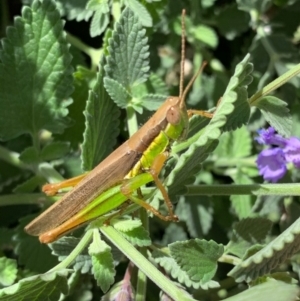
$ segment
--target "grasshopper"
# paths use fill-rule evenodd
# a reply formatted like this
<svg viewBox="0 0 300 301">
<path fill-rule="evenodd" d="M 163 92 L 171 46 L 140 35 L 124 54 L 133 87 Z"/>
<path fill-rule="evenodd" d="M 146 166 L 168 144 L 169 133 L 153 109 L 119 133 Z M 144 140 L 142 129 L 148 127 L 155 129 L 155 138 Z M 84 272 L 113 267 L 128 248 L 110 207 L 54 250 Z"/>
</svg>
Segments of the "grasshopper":
<svg viewBox="0 0 300 301">
<path fill-rule="evenodd" d="M 74 186 L 72 190 L 66 193 L 63 197 L 25 227 L 25 231 L 31 235 L 39 236 L 41 243 L 49 243 L 55 240 L 85 223 L 104 215 L 121 206 L 126 205 L 128 201 L 136 203 L 165 221 L 178 221 L 178 217 L 173 213 L 173 207 L 166 190 L 158 176 L 165 162 L 169 156 L 169 150 L 173 142 L 185 138 L 188 130 L 189 120 L 190 115 L 197 114 L 211 118 L 213 114 L 203 111 L 187 110 L 185 103 L 186 96 L 197 77 L 203 69 L 203 65 L 192 78 L 184 90 L 183 85 L 185 50 L 185 26 L 184 17 L 186 11 L 182 11 L 182 35 L 181 40 L 182 46 L 181 59 L 180 92 L 178 97 L 169 97 L 146 123 L 132 136 L 114 151 L 90 172 L 86 175 L 81 176 L 55 184 L 48 184 L 43 187 L 43 191 L 49 195 L 53 195 L 60 189 L 65 187 Z M 139 192 L 137 197 L 134 192 L 139 191 L 141 186 L 153 181 L 161 192 L 168 209 L 168 215 L 164 215 L 143 200 Z"/>
</svg>

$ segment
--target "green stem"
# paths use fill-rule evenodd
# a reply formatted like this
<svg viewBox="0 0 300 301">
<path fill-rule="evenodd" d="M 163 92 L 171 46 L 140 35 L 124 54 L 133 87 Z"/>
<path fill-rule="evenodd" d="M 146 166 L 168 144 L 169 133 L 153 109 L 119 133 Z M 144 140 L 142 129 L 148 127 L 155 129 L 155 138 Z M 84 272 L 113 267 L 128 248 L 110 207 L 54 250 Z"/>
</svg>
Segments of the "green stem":
<svg viewBox="0 0 300 301">
<path fill-rule="evenodd" d="M 104 226 L 100 228 L 100 229 L 103 234 L 117 247 L 140 269 L 146 274 L 149 279 L 150 279 L 167 294 L 174 300 L 187 301 L 196 300 L 189 296 L 182 290 L 181 290 L 171 281 L 167 278 L 135 248 L 124 238 L 111 226 Z"/>
<path fill-rule="evenodd" d="M 11 151 L 7 149 L 2 146 L 0 146 L 0 159 L 18 168 L 25 169 L 30 169 L 30 167 L 23 163 L 19 158 L 20 154 L 16 152 Z"/>
<path fill-rule="evenodd" d="M 93 236 L 93 229 L 91 229 L 86 232 L 80 241 L 70 254 L 60 263 L 51 269 L 49 272 L 52 272 L 57 271 L 61 269 L 67 268 L 76 258 L 87 246 L 90 242 Z"/>
<path fill-rule="evenodd" d="M 187 191 L 184 195 L 257 195 L 255 196 L 262 195 L 270 195 L 293 196 L 300 196 L 300 186 L 297 182 L 292 184 L 261 184 L 239 185 L 234 184 L 230 185 L 186 185 Z"/>
<path fill-rule="evenodd" d="M 130 106 L 128 106 L 127 109 L 127 122 L 129 134 L 129 136 L 132 136 L 136 131 L 137 133 L 138 127 L 137 116 L 135 110 Z"/>
<path fill-rule="evenodd" d="M 140 268 L 138 271 L 137 279 L 136 296 L 135 300 L 138 301 L 144 301 L 146 296 L 147 280 L 145 273 L 144 274 Z M 144 208 L 142 208 L 138 211 L 140 212 L 140 217 L 143 227 L 146 231 L 149 231 L 149 218 L 147 212 Z M 146 257 L 147 253 L 147 248 L 145 247 L 141 247 L 140 250 L 141 254 Z"/>
<path fill-rule="evenodd" d="M 53 197 L 49 197 L 47 196 L 43 193 L 26 193 L 22 194 L 17 194 L 1 195 L 0 198 L 0 206 L 18 205 L 39 204 L 53 204 Z"/>
</svg>

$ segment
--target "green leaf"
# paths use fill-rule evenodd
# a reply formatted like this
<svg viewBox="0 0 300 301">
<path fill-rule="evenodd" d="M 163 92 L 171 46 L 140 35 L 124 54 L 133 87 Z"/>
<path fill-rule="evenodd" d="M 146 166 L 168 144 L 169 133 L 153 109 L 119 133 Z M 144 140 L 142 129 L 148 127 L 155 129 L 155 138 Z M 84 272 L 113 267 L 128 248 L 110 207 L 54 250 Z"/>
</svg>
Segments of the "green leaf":
<svg viewBox="0 0 300 301">
<path fill-rule="evenodd" d="M 114 101 L 116 105 L 117 105 L 121 108 L 125 109 L 128 105 L 128 104 L 132 99 L 132 97 L 124 87 L 115 80 L 110 78 L 105 77 L 104 80 L 104 84 L 105 88 L 109 95 Z"/>
<path fill-rule="evenodd" d="M 63 31 L 63 23 L 53 1 L 48 0 L 42 2 L 34 1 L 31 8 L 25 6 L 22 12 L 22 17 L 15 18 L 14 25 L 7 32 L 7 37 L 3 41 L 3 47 L 0 53 L 2 63 L 0 67 L 0 106 L 8 109 L 0 111 L 0 139 L 5 140 L 11 139 L 25 133 L 30 133 L 35 139 L 41 129 L 45 129 L 57 133 L 62 132 L 68 123 L 66 106 L 70 104 L 68 98 L 73 90 L 72 83 L 72 77 L 71 58 Z"/>
<path fill-rule="evenodd" d="M 243 261 L 232 269 L 228 275 L 234 278 L 237 282 L 246 281 L 248 282 L 253 280 L 260 276 L 268 273 L 300 250 L 300 217 L 293 224 L 262 249 L 256 253 L 252 256 Z"/>
<path fill-rule="evenodd" d="M 247 218 L 242 220 L 234 225 L 232 236 L 231 240 L 226 247 L 226 251 L 235 255 L 242 258 L 247 250 L 248 249 L 255 244 L 264 243 L 266 239 L 270 232 L 272 226 L 272 222 L 267 219 L 259 217 L 254 218 Z"/>
<path fill-rule="evenodd" d="M 240 219 L 249 217 L 252 213 L 252 208 L 253 204 L 251 195 L 231 195 L 230 198 L 231 204 L 234 211 L 238 217 Z M 250 184 L 248 185 L 253 184 L 253 180 L 243 173 L 240 167 L 239 166 L 235 175 L 232 175 L 233 181 L 234 179 L 235 184 L 245 185 Z"/>
<path fill-rule="evenodd" d="M 178 282 L 181 283 L 187 287 L 196 289 L 200 288 L 204 290 L 221 287 L 220 286 L 217 282 L 212 280 L 204 284 L 199 281 L 192 281 L 185 271 L 181 269 L 174 259 L 164 252 L 160 251 L 161 250 L 156 249 L 152 254 L 154 261 L 167 271 L 172 277 L 172 278 L 177 279 Z"/>
<path fill-rule="evenodd" d="M 58 261 L 62 261 L 68 257 L 69 255 L 74 249 L 78 244 L 80 241 L 80 239 L 74 237 L 70 237 L 66 236 L 54 242 L 49 245 L 52 250 L 52 254 L 56 256 L 58 256 Z M 85 274 L 91 271 L 92 266 L 91 257 L 89 256 L 87 248 L 86 248 L 78 255 L 72 263 L 72 266 L 75 271 L 79 271 L 83 274 Z"/>
<path fill-rule="evenodd" d="M 97 283 L 105 294 L 113 282 L 114 284 L 115 271 L 114 267 L 113 258 L 111 254 L 111 249 L 104 241 L 100 239 L 99 233 L 96 234 L 98 235 L 94 235 L 94 241 L 90 244 L 89 249 L 89 253 L 92 258 L 92 264 L 93 266 L 92 271 L 97 282 Z"/>
<path fill-rule="evenodd" d="M 18 270 L 17 268 L 17 264 L 16 260 L 4 257 L 0 257 L 0 282 L 1 286 L 8 286 L 13 284 L 16 279 Z"/>
<path fill-rule="evenodd" d="M 62 16 L 66 16 L 68 20 L 74 20 L 74 18 L 77 22 L 84 21 L 82 20 L 88 21 L 93 14 L 93 10 L 89 9 L 86 8 L 87 4 L 87 0 L 56 0 L 58 4 L 57 4 Z"/>
<path fill-rule="evenodd" d="M 141 247 L 151 245 L 151 240 L 149 236 L 149 234 L 143 227 L 140 220 L 124 220 L 120 221 L 114 222 L 113 223 L 114 228 L 120 232 L 124 237 L 134 245 Z"/>
<path fill-rule="evenodd" d="M 66 142 L 54 141 L 56 142 L 52 142 L 44 147 L 41 152 L 41 154 L 40 156 L 43 161 L 49 161 L 62 158 L 64 156 L 69 152 L 69 144 L 70 143 Z"/>
<path fill-rule="evenodd" d="M 188 32 L 189 37 L 190 35 L 194 37 L 197 40 L 204 43 L 212 48 L 216 48 L 218 44 L 218 37 L 216 33 L 211 27 L 204 25 L 200 25 L 196 26 L 193 26 Z"/>
<path fill-rule="evenodd" d="M 99 67 L 99 71 L 96 84 L 90 92 L 85 112 L 84 113 L 86 120 L 86 129 L 84 133 L 84 141 L 82 147 L 82 170 L 91 170 L 102 160 L 111 153 L 116 142 L 116 138 L 118 134 L 119 122 L 119 111 L 117 107 L 110 98 L 103 86 L 103 68 L 101 63 Z"/>
<path fill-rule="evenodd" d="M 113 79 L 125 88 L 130 95 L 131 87 L 137 85 L 146 81 L 149 75 L 149 55 L 147 41 L 146 32 L 139 23 L 138 18 L 130 9 L 126 8 L 122 13 L 121 17 L 118 23 L 116 23 L 112 36 L 109 41 L 109 55 L 107 58 L 107 63 L 105 67 L 106 77 Z"/>
<path fill-rule="evenodd" d="M 222 300 L 225 301 L 254 301 L 252 300 L 259 301 L 264 301 L 268 300 L 277 301 L 292 301 L 296 300 L 298 295 L 300 291 L 298 287 L 299 286 L 283 283 L 285 282 L 268 279 L 268 281 L 259 285 L 254 286 L 234 296 Z"/>
<path fill-rule="evenodd" d="M 244 126 L 239 129 L 234 130 L 236 131 L 227 132 L 222 135 L 218 146 L 214 153 L 215 154 L 222 158 L 242 158 L 251 155 L 252 141 L 250 133 L 248 129 Z"/>
<path fill-rule="evenodd" d="M 218 28 L 222 35 L 224 35 L 228 40 L 232 40 L 243 33 L 249 29 L 250 17 L 251 16 L 247 13 L 238 9 L 236 4 L 232 4 L 223 9 L 217 17 L 217 24 Z"/>
<path fill-rule="evenodd" d="M 37 149 L 34 147 L 28 147 L 20 154 L 19 158 L 23 163 L 31 165 L 32 164 L 38 164 L 39 162 L 39 155 Z"/>
<path fill-rule="evenodd" d="M 141 105 L 145 108 L 150 111 L 156 111 L 162 104 L 166 99 L 167 97 L 163 95 L 159 95 L 155 94 L 156 95 L 150 94 L 146 94 L 148 95 L 144 95 L 141 100 Z"/>
<path fill-rule="evenodd" d="M 147 10 L 145 6 L 141 4 L 138 0 L 126 0 L 126 3 L 129 8 L 138 16 L 139 20 L 139 21 L 143 26 L 148 27 L 152 27 L 153 23 L 152 18 L 150 14 Z"/>
<path fill-rule="evenodd" d="M 90 33 L 91 37 L 94 37 L 100 35 L 104 32 L 106 28 L 109 23 L 110 10 L 108 1 L 106 0 L 102 1 L 98 1 L 90 0 L 87 4 L 86 8 L 94 10 L 95 12 L 91 22 L 90 29 Z"/>
<path fill-rule="evenodd" d="M 28 269 L 35 272 L 42 273 L 47 271 L 57 264 L 57 259 L 51 255 L 51 251 L 47 245 L 40 243 L 37 237 L 30 236 L 24 231 L 24 227 L 33 219 L 33 215 L 21 219 L 17 231 L 18 231 L 14 238 L 16 241 L 15 252 L 18 256 L 18 263 L 25 266 Z"/>
<path fill-rule="evenodd" d="M 205 196 L 198 197 L 200 196 L 186 196 L 180 200 L 176 207 L 176 211 L 181 221 L 185 221 L 188 228 L 188 231 L 191 237 L 202 237 L 205 235 L 207 235 L 212 226 L 213 220 L 212 216 L 213 210 L 210 198 Z"/>
<path fill-rule="evenodd" d="M 184 242 L 176 242 L 169 245 L 171 255 L 175 260 L 182 270 L 186 272 L 192 281 L 198 281 L 204 284 L 210 281 L 213 277 L 217 269 L 217 261 L 221 256 L 223 254 L 224 248 L 222 245 L 218 244 L 213 241 L 208 241 L 195 239 Z"/>
<path fill-rule="evenodd" d="M 46 182 L 45 178 L 44 178 L 40 176 L 33 176 L 17 186 L 13 191 L 15 193 L 28 193 L 32 192 L 38 187 Z"/>
<path fill-rule="evenodd" d="M 18 300 L 29 301 L 37 301 L 44 300 L 55 301 L 59 300 L 60 294 L 67 295 L 68 291 L 67 278 L 68 274 L 70 274 L 71 270 L 63 269 L 56 272 L 50 272 L 43 274 L 25 278 L 21 280 L 17 283 L 9 287 L 0 290 L 0 301 L 14 301 Z"/>
<path fill-rule="evenodd" d="M 276 97 L 272 96 L 265 96 L 255 103 L 255 106 L 260 109 L 267 122 L 273 127 L 274 127 L 277 132 L 283 136 L 288 137 L 291 135 L 292 127 L 292 118 L 287 107 L 287 103 Z"/>
</svg>

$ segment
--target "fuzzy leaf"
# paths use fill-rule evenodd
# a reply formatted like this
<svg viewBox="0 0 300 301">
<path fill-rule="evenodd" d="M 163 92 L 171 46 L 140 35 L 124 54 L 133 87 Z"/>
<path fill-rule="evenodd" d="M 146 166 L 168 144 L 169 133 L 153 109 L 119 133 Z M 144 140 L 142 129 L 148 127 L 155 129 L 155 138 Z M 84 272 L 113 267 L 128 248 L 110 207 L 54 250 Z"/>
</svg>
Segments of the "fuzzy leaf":
<svg viewBox="0 0 300 301">
<path fill-rule="evenodd" d="M 129 8 L 137 15 L 141 24 L 146 27 L 152 27 L 153 22 L 151 16 L 144 5 L 143 5 L 137 0 L 126 0 L 126 3 Z"/>
<path fill-rule="evenodd" d="M 119 111 L 117 107 L 110 98 L 103 86 L 103 68 L 101 63 L 100 65 L 96 84 L 90 92 L 84 115 L 86 119 L 86 129 L 84 133 L 84 141 L 82 147 L 82 168 L 85 170 L 91 170 L 102 160 L 111 153 L 116 142 L 116 138 L 118 134 L 119 120 Z"/>
<path fill-rule="evenodd" d="M 104 241 L 100 239 L 99 233 L 96 235 L 94 235 L 94 241 L 90 244 L 89 249 L 89 253 L 91 257 L 92 261 L 92 271 L 97 282 L 97 283 L 105 294 L 114 282 L 115 271 L 112 254 L 110 253 L 111 249 Z"/>
<path fill-rule="evenodd" d="M 52 250 L 52 254 L 56 256 L 58 256 L 58 261 L 63 261 L 74 249 L 80 241 L 80 239 L 72 237 L 69 237 L 65 236 L 67 237 L 62 237 L 62 238 L 49 245 Z M 91 258 L 88 253 L 88 249 L 85 249 L 76 257 L 72 264 L 72 266 L 75 271 L 79 271 L 84 274 L 90 272 L 91 270 L 92 265 Z"/>
<path fill-rule="evenodd" d="M 213 241 L 208 241 L 195 239 L 184 242 L 176 242 L 169 245 L 170 251 L 172 256 L 180 267 L 188 274 L 192 281 L 198 281 L 204 284 L 208 282 L 212 279 L 215 274 L 217 267 L 217 261 L 223 253 L 224 249 L 222 245 L 219 245 Z"/>
<path fill-rule="evenodd" d="M 198 289 L 200 288 L 205 290 L 213 288 L 217 288 L 220 286 L 217 282 L 212 280 L 204 284 L 199 281 L 192 281 L 185 271 L 181 269 L 174 259 L 168 255 L 164 252 L 160 251 L 157 248 L 152 254 L 154 261 L 157 263 L 167 271 L 173 278 L 178 280 L 178 282 L 190 288 Z"/>
<path fill-rule="evenodd" d="M 37 301 L 42 300 L 57 301 L 62 293 L 66 296 L 68 292 L 67 277 L 69 273 L 70 275 L 71 270 L 64 269 L 57 272 L 49 272 L 44 274 L 28 277 L 21 280 L 17 283 L 9 287 L 0 290 L 0 300 L 10 301 L 25 300 Z"/>
<path fill-rule="evenodd" d="M 255 103 L 255 106 L 259 108 L 268 123 L 273 127 L 274 127 L 277 132 L 283 136 L 288 137 L 291 135 L 292 125 L 292 118 L 287 107 L 287 103 L 276 97 L 272 96 L 265 96 Z"/>
<path fill-rule="evenodd" d="M 137 85 L 146 81 L 149 75 L 149 55 L 147 42 L 146 31 L 141 26 L 138 20 L 138 18 L 130 9 L 126 8 L 123 12 L 119 21 L 115 26 L 115 28 L 109 41 L 109 48 L 108 46 L 109 55 L 107 58 L 107 64 L 105 67 L 106 77 L 113 79 L 124 87 L 129 94 L 132 86 Z"/>
<path fill-rule="evenodd" d="M 270 220 L 259 217 L 254 218 L 247 218 L 242 220 L 234 225 L 232 237 L 226 248 L 226 252 L 231 253 L 241 258 L 243 257 L 247 249 L 248 249 L 255 244 L 264 243 L 271 229 L 272 223 Z"/>
<path fill-rule="evenodd" d="M 229 276 L 234 277 L 237 282 L 245 281 L 249 282 L 263 275 L 268 273 L 300 250 L 300 217 L 288 228 L 284 232 L 278 236 L 271 242 L 262 249 L 256 253 L 252 256 L 243 261 L 228 273 Z"/>
<path fill-rule="evenodd" d="M 0 110 L 0 139 L 5 140 L 11 139 L 25 133 L 36 136 L 42 128 L 57 133 L 62 132 L 68 123 L 66 106 L 71 103 L 67 100 L 73 89 L 72 80 L 71 56 L 63 32 L 63 24 L 52 0 L 42 1 L 34 1 L 31 8 L 25 6 L 22 12 L 22 17 L 15 18 L 14 26 L 7 29 L 7 37 L 3 41 L 3 46 L 0 53 L 0 58 L 2 62 L 0 66 L 0 106 L 6 110 Z"/>
</svg>

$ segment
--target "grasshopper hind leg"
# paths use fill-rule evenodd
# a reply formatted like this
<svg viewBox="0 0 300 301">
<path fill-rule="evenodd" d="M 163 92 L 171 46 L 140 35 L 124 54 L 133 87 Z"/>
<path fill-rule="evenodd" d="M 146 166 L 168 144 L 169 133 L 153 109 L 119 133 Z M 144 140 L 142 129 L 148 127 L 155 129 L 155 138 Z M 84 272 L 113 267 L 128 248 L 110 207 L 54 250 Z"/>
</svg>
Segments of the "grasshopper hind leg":
<svg viewBox="0 0 300 301">
<path fill-rule="evenodd" d="M 145 172 L 151 175 L 155 184 L 160 191 L 163 197 L 168 210 L 168 215 L 162 215 L 159 211 L 149 204 L 142 199 L 141 193 L 138 193 L 138 196 L 133 195 L 134 190 L 130 187 L 135 178 L 130 179 L 121 186 L 121 191 L 128 199 L 137 204 L 141 206 L 161 219 L 165 221 L 178 221 L 178 217 L 173 213 L 173 207 L 172 203 L 164 186 L 158 177 L 159 174 L 165 162 L 169 155 L 166 151 L 165 153 L 162 153 L 156 157 L 149 171 Z"/>
</svg>

